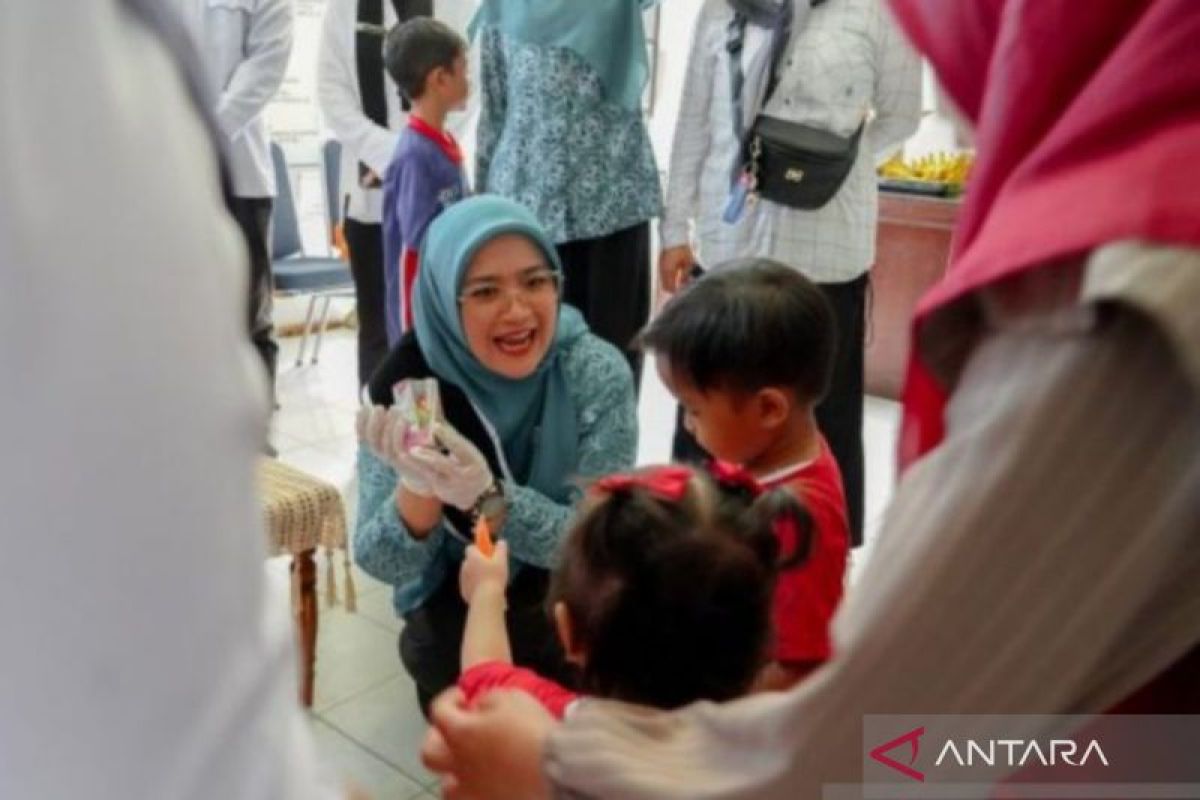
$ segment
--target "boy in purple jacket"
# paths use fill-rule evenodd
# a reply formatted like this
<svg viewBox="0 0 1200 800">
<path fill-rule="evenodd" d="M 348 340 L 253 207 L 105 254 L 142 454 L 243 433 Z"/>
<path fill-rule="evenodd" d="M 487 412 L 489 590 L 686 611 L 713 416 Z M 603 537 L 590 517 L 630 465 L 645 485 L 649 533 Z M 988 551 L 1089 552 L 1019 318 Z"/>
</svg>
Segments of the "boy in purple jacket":
<svg viewBox="0 0 1200 800">
<path fill-rule="evenodd" d="M 420 17 L 395 26 L 387 35 L 384 57 L 387 70 L 412 110 L 384 179 L 383 222 L 386 303 L 385 308 L 389 347 L 396 344 L 403 332 L 411 327 L 411 294 L 418 268 L 420 247 L 428 225 L 439 212 L 469 193 L 460 146 L 444 126 L 448 112 L 464 108 L 468 95 L 466 41 L 449 27 L 433 18 Z"/>
</svg>

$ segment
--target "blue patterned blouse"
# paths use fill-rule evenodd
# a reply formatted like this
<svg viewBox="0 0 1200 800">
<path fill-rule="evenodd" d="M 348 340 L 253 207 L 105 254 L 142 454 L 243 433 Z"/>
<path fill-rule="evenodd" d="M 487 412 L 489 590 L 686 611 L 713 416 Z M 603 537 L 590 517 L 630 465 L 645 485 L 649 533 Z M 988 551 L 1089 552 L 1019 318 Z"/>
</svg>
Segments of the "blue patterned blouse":
<svg viewBox="0 0 1200 800">
<path fill-rule="evenodd" d="M 504 195 L 531 208 L 556 243 L 601 237 L 660 216 L 662 206 L 661 189 L 655 158 L 640 110 L 634 113 L 606 99 L 601 78 L 582 58 L 567 48 L 547 47 L 518 41 L 491 27 L 481 30 L 482 97 L 477 149 L 476 184 L 478 191 Z"/>
<path fill-rule="evenodd" d="M 364 571 L 394 587 L 393 604 L 399 615 L 418 607 L 459 567 L 465 547 L 443 523 L 422 540 L 413 538 L 400 518 L 393 498 L 397 482 L 396 470 L 361 446 L 358 457 L 358 510 L 353 538 L 354 560 Z M 628 362 L 613 346 L 588 333 L 561 355 L 575 406 L 580 436 L 577 467 L 569 478 L 592 478 L 630 469 L 635 462 L 637 443 L 636 401 Z M 571 505 L 560 505 L 532 488 L 505 483 L 504 487 L 509 506 L 502 536 L 508 541 L 511 555 L 516 561 L 548 569 L 556 564 L 557 550 L 583 490 L 573 488 Z"/>
</svg>

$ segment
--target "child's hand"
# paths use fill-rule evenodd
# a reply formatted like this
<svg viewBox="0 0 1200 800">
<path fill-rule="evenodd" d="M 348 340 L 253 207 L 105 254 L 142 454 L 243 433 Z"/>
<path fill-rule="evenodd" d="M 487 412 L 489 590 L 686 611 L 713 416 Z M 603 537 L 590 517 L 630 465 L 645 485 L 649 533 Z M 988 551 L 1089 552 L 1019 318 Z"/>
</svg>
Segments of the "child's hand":
<svg viewBox="0 0 1200 800">
<path fill-rule="evenodd" d="M 508 580 L 508 549 L 506 541 L 502 540 L 496 543 L 494 555 L 490 558 L 482 554 L 478 548 L 473 545 L 467 548 L 466 555 L 460 574 L 460 591 L 465 602 L 469 605 L 481 590 L 493 593 L 503 598 Z"/>
</svg>

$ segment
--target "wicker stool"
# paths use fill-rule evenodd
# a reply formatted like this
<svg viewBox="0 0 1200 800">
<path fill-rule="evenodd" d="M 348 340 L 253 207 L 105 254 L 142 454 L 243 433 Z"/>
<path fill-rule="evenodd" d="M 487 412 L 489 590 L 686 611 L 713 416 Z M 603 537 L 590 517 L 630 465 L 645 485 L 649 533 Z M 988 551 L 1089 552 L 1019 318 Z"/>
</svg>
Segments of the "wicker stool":
<svg viewBox="0 0 1200 800">
<path fill-rule="evenodd" d="M 346 551 L 347 537 L 344 506 L 339 491 L 331 484 L 273 459 L 263 458 L 259 467 L 259 492 L 266 519 L 268 555 L 275 556 L 287 554 L 292 556 L 292 604 L 297 626 L 302 668 L 299 697 L 305 707 L 311 707 L 313 701 L 318 613 L 315 553 L 318 547 L 325 547 L 327 559 L 326 600 L 330 606 L 337 604 L 337 591 L 334 566 L 334 549 L 342 550 L 345 579 L 345 606 L 348 611 L 355 612 L 355 592 Z"/>
</svg>

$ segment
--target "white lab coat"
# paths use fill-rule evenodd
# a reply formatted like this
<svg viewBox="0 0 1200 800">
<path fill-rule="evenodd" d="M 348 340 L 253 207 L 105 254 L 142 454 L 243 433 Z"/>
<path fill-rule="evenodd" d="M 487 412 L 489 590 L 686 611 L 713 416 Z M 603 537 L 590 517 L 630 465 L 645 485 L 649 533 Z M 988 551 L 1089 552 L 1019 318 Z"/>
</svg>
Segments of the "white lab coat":
<svg viewBox="0 0 1200 800">
<path fill-rule="evenodd" d="M 308 800 L 342 795 L 317 775 L 311 738 L 296 699 L 296 662 L 285 594 L 267 593 L 264 583 L 264 534 L 255 489 L 255 465 L 267 418 L 266 384 L 246 335 L 244 251 L 239 232 L 224 212 L 213 149 L 161 42 L 114 0 L 91 0 L 65 9 L 45 0 L 7 0 L 0 4 L 0 74 L 5 115 L 0 132 L 0 503 L 6 570 L 0 586 L 3 665 L 0 669 L 0 797 L 188 800 Z"/>
<path fill-rule="evenodd" d="M 276 193 L 276 182 L 270 155 L 270 142 L 264 111 L 283 83 L 292 46 L 294 13 L 291 0 L 172 0 L 178 7 L 203 63 L 204 72 L 217 103 L 213 113 L 225 139 L 234 195 L 241 197 L 273 197 Z"/>
<path fill-rule="evenodd" d="M 359 89 L 355 48 L 358 0 L 328 0 L 324 19 L 317 74 L 318 98 L 324 122 L 332 137 L 342 142 L 339 202 L 344 204 L 348 195 L 347 216 L 360 222 L 377 224 L 381 221 L 382 189 L 363 189 L 358 182 L 358 162 L 364 163 L 381 177 L 386 171 L 407 118 L 400 105 L 398 89 L 390 77 L 385 75 L 385 92 L 389 124 L 386 128 L 377 124 L 364 114 Z M 462 145 L 469 165 L 478 110 L 477 88 L 478 61 L 473 52 L 469 57 L 472 76 L 472 92 L 465 111 L 451 115 L 447 125 Z M 478 5 L 477 0 L 434 0 L 434 16 L 465 36 L 467 27 Z M 397 23 L 391 0 L 383 0 L 384 24 L 389 29 Z"/>
</svg>

